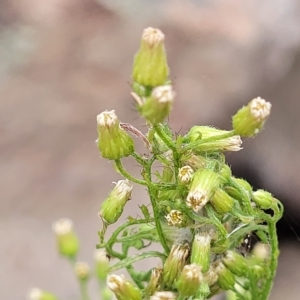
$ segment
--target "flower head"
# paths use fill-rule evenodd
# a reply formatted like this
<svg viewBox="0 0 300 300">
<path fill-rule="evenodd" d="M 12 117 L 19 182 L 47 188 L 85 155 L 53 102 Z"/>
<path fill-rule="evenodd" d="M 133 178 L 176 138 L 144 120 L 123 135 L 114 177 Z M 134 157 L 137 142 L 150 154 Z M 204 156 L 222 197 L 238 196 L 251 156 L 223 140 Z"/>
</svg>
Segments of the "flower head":
<svg viewBox="0 0 300 300">
<path fill-rule="evenodd" d="M 204 233 L 199 233 L 195 235 L 192 246 L 191 257 L 190 261 L 195 264 L 201 267 L 202 272 L 204 273 L 208 270 L 210 266 L 211 256 L 211 237 L 209 233 L 203 232 Z"/>
<path fill-rule="evenodd" d="M 168 225 L 173 226 L 181 226 L 184 221 L 184 216 L 182 212 L 178 210 L 171 210 L 167 216 L 166 215 L 166 219 L 168 223 Z"/>
<path fill-rule="evenodd" d="M 178 174 L 178 178 L 181 183 L 186 184 L 190 182 L 194 173 L 194 170 L 189 166 L 187 165 L 180 168 Z"/>
<path fill-rule="evenodd" d="M 202 169 L 195 172 L 189 192 L 186 201 L 187 206 L 192 208 L 195 212 L 199 212 L 211 198 L 219 184 L 220 184 L 219 175 L 211 170 L 207 169 Z"/>
<path fill-rule="evenodd" d="M 38 288 L 32 288 L 28 293 L 27 299 L 30 300 L 58 300 L 58 298 L 54 295 L 53 294 L 46 291 L 42 290 Z"/>
<path fill-rule="evenodd" d="M 140 85 L 149 87 L 153 87 L 165 84 L 168 79 L 169 71 L 164 45 L 164 39 L 165 37 L 161 30 L 149 27 L 143 31 L 140 48 L 136 55 L 134 59 L 132 76 L 134 81 Z M 137 89 L 135 93 L 140 93 Z"/>
<path fill-rule="evenodd" d="M 161 85 L 163 86 L 158 86 L 153 89 L 151 95 L 147 97 L 145 102 L 142 103 L 138 108 L 141 114 L 147 121 L 153 125 L 163 122 L 164 120 L 169 114 L 173 104 L 175 96 L 175 93 L 171 85 Z"/>
<path fill-rule="evenodd" d="M 127 134 L 125 130 L 120 127 L 120 122 L 114 110 L 110 111 L 105 111 L 101 113 L 97 116 L 97 121 L 98 137 L 97 142 L 99 150 L 103 158 L 106 158 L 112 160 L 116 160 L 128 156 L 134 152 L 134 146 L 133 139 Z"/>
<path fill-rule="evenodd" d="M 156 293 L 150 297 L 150 300 L 175 300 L 177 299 L 177 295 L 174 293 L 170 291 L 156 291 L 158 292 L 154 292 Z"/>
<path fill-rule="evenodd" d="M 114 188 L 110 193 L 107 199 L 102 203 L 100 212 L 99 213 L 100 217 L 108 224 L 110 224 L 114 223 L 118 220 L 121 215 L 123 211 L 123 209 L 128 200 L 130 200 L 133 187 L 131 183 L 126 179 L 127 180 L 119 180 L 116 184 Z"/>
<path fill-rule="evenodd" d="M 129 300 L 127 299 L 136 300 L 142 300 L 142 294 L 140 290 L 130 282 L 125 280 L 124 276 L 122 275 L 116 275 L 112 274 L 107 276 L 107 285 L 115 295 L 116 296 L 118 300 Z"/>
<path fill-rule="evenodd" d="M 260 97 L 258 97 L 250 101 L 248 105 L 240 109 L 232 118 L 232 122 L 234 131 L 238 134 L 244 137 L 250 137 L 254 136 L 261 131 L 266 120 L 270 114 L 271 110 L 271 104 Z"/>
<path fill-rule="evenodd" d="M 78 279 L 83 281 L 88 279 L 90 274 L 90 269 L 87 263 L 86 262 L 82 262 L 78 261 L 80 262 L 76 262 L 74 268 L 75 274 Z"/>
<path fill-rule="evenodd" d="M 62 218 L 52 224 L 52 227 L 54 232 L 56 236 L 57 246 L 60 253 L 60 254 L 69 258 L 74 258 L 77 254 L 79 250 L 79 241 L 73 229 L 73 224 L 72 220 L 66 218 Z"/>
</svg>

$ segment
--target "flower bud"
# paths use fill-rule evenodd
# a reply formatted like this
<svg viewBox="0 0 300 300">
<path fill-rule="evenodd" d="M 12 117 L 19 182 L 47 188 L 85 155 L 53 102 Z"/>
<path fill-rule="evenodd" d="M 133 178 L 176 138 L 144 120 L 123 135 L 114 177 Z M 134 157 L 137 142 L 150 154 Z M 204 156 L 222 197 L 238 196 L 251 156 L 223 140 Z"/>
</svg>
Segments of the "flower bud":
<svg viewBox="0 0 300 300">
<path fill-rule="evenodd" d="M 239 135 L 234 135 L 236 136 L 231 136 L 227 138 L 219 139 L 212 141 L 205 142 L 195 147 L 193 150 L 198 151 L 204 152 L 215 151 L 237 151 L 241 150 L 242 141 Z M 227 133 L 230 133 L 230 131 L 220 130 L 213 127 L 205 126 L 193 126 L 187 135 L 187 138 L 192 142 L 203 139 L 216 138 Z"/>
<path fill-rule="evenodd" d="M 160 268 L 153 268 L 151 272 L 151 276 L 148 284 L 145 290 L 146 295 L 150 295 L 150 296 L 154 294 L 158 287 L 160 282 L 162 273 L 162 269 Z"/>
<path fill-rule="evenodd" d="M 178 244 L 174 244 L 172 247 L 168 257 L 167 258 L 164 264 L 163 271 L 163 281 L 165 285 L 169 288 L 171 288 L 177 279 L 186 263 L 187 257 L 188 257 L 190 248 L 188 243 L 180 243 Z"/>
<path fill-rule="evenodd" d="M 95 271 L 96 275 L 99 280 L 105 280 L 107 276 L 108 272 L 109 264 L 109 259 L 106 252 L 102 249 L 96 249 L 94 253 L 95 267 Z"/>
<path fill-rule="evenodd" d="M 222 261 L 227 268 L 234 274 L 241 277 L 245 276 L 248 272 L 249 271 L 246 260 L 243 256 L 233 251 L 228 250 L 222 260 Z"/>
<path fill-rule="evenodd" d="M 235 282 L 235 276 L 225 267 L 223 263 L 219 261 L 216 265 L 216 271 L 218 275 L 218 282 L 220 287 L 224 290 L 228 290 L 233 289 Z"/>
<path fill-rule="evenodd" d="M 166 215 L 166 219 L 168 223 L 168 225 L 172 226 L 176 226 L 179 227 L 186 223 L 185 222 L 185 217 L 183 213 L 181 211 L 177 210 L 171 210 L 167 216 Z"/>
<path fill-rule="evenodd" d="M 187 166 L 184 166 L 179 169 L 178 176 L 179 181 L 183 184 L 188 184 L 191 180 L 194 173 L 194 171 L 190 166 L 186 165 Z"/>
<path fill-rule="evenodd" d="M 79 248 L 79 241 L 73 230 L 73 223 L 70 219 L 64 218 L 53 223 L 52 227 L 55 234 L 58 248 L 60 254 L 68 258 L 73 259 L 75 258 L 78 252 Z"/>
<path fill-rule="evenodd" d="M 218 278 L 218 274 L 216 272 L 215 267 L 211 266 L 210 266 L 209 270 L 203 274 L 203 280 L 208 286 L 212 286 L 213 285 L 217 282 Z"/>
<path fill-rule="evenodd" d="M 165 85 L 163 86 L 158 86 L 153 89 L 150 97 L 147 97 L 145 102 L 138 107 L 141 114 L 147 121 L 153 125 L 164 122 L 164 120 L 169 114 L 173 104 L 175 96 L 175 93 L 171 85 Z"/>
<path fill-rule="evenodd" d="M 223 214 L 225 214 L 229 212 L 232 208 L 234 204 L 234 202 L 233 198 L 228 195 L 225 191 L 219 188 L 220 189 L 217 189 L 210 201 L 210 202 L 218 213 Z"/>
<path fill-rule="evenodd" d="M 110 111 L 105 111 L 101 113 L 97 116 L 97 123 L 98 137 L 97 142 L 99 150 L 103 158 L 106 158 L 112 160 L 116 160 L 128 156 L 134 152 L 134 146 L 133 139 L 127 134 L 125 130 L 120 127 L 120 122 L 114 110 Z"/>
<path fill-rule="evenodd" d="M 100 217 L 102 218 L 104 222 L 108 224 L 112 224 L 116 222 L 122 214 L 124 206 L 131 197 L 131 193 L 133 188 L 132 184 L 126 179 L 127 180 L 119 180 L 116 184 L 114 188 L 110 193 L 107 199 L 102 203 L 100 212 L 99 213 Z"/>
<path fill-rule="evenodd" d="M 190 151 L 184 154 L 181 159 L 184 164 L 190 166 L 194 171 L 205 168 L 207 166 L 208 160 L 208 159 L 203 156 L 199 155 L 196 154 Z"/>
<path fill-rule="evenodd" d="M 230 167 L 226 164 L 224 164 L 219 172 L 221 182 L 224 184 L 226 184 L 229 180 L 231 178 L 232 172 Z"/>
<path fill-rule="evenodd" d="M 211 256 L 211 244 L 210 246 L 211 241 L 211 237 L 208 233 L 204 232 L 203 233 L 199 233 L 195 235 L 192 246 L 191 258 L 190 259 L 191 263 L 194 263 L 201 267 L 201 271 L 204 273 L 208 271 L 210 266 Z"/>
<path fill-rule="evenodd" d="M 150 297 L 150 300 L 175 300 L 177 299 L 177 295 L 174 293 L 170 291 L 156 291 L 158 292 L 154 292 L 156 293 Z"/>
<path fill-rule="evenodd" d="M 270 246 L 266 244 L 260 243 L 256 243 L 252 251 L 252 253 L 253 257 L 261 261 L 265 261 L 265 260 L 269 259 L 270 255 Z"/>
<path fill-rule="evenodd" d="M 74 271 L 77 278 L 81 281 L 85 281 L 89 278 L 90 274 L 90 269 L 87 263 L 85 262 L 76 262 L 74 267 Z"/>
<path fill-rule="evenodd" d="M 112 291 L 115 295 L 118 300 L 129 300 L 127 299 L 136 300 L 142 300 L 142 294 L 140 290 L 130 282 L 125 280 L 124 276 L 122 275 L 116 275 L 112 274 L 107 276 L 107 285 Z"/>
<path fill-rule="evenodd" d="M 261 189 L 258 190 L 254 192 L 253 193 L 253 200 L 258 206 L 259 207 L 263 209 L 268 209 L 272 207 L 276 202 L 275 202 L 273 197 L 271 193 L 268 192 Z"/>
<path fill-rule="evenodd" d="M 190 264 L 192 265 L 185 265 L 176 284 L 176 286 L 180 294 L 180 295 L 188 297 L 190 296 L 194 296 L 199 288 L 202 278 L 201 268 L 195 264 Z"/>
<path fill-rule="evenodd" d="M 140 48 L 135 56 L 133 66 L 133 72 L 132 77 L 135 82 L 143 86 L 149 86 L 153 87 L 165 84 L 168 79 L 169 73 L 169 69 L 167 64 L 167 60 L 164 45 L 164 39 L 165 37 L 161 30 L 149 27 L 143 31 Z"/>
<path fill-rule="evenodd" d="M 53 294 L 49 292 L 42 290 L 38 288 L 33 288 L 29 291 L 27 299 L 30 300 L 58 300 L 58 298 Z"/>
<path fill-rule="evenodd" d="M 271 108 L 271 104 L 260 97 L 258 97 L 250 101 L 248 105 L 241 108 L 232 118 L 233 128 L 235 132 L 243 137 L 250 137 L 254 136 L 261 131 L 266 120 L 270 114 Z"/>
<path fill-rule="evenodd" d="M 186 201 L 187 206 L 192 208 L 195 212 L 199 212 L 211 198 L 218 187 L 220 183 L 219 175 L 211 170 L 207 169 L 202 169 L 204 170 L 199 170 L 195 172 L 188 195 Z"/>
</svg>

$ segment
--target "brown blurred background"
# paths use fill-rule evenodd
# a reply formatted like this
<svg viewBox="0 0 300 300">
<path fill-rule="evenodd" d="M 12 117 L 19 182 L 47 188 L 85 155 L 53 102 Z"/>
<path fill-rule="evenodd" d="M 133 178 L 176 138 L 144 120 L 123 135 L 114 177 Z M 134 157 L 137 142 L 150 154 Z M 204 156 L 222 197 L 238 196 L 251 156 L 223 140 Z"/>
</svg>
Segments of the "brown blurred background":
<svg viewBox="0 0 300 300">
<path fill-rule="evenodd" d="M 0 299 L 13 300 L 24 299 L 29 288 L 35 286 L 52 291 L 65 300 L 78 299 L 78 288 L 69 266 L 56 252 L 51 223 L 62 216 L 72 218 L 82 243 L 80 259 L 90 261 L 97 239 L 97 231 L 101 225 L 97 215 L 100 204 L 112 187 L 111 182 L 121 178 L 113 172 L 112 164 L 100 158 L 94 142 L 96 138 L 96 115 L 106 109 L 115 109 L 122 121 L 131 123 L 143 130 L 145 122 L 135 113 L 133 101 L 129 95 L 132 58 L 139 45 L 139 39 L 144 26 L 159 27 L 165 32 L 171 75 L 177 94 L 176 104 L 169 121 L 174 130 L 184 132 L 193 124 L 209 124 L 230 130 L 230 116 L 240 107 L 256 96 L 260 96 L 273 103 L 271 117 L 264 130 L 257 138 L 244 140 L 244 150 L 227 156 L 236 174 L 249 180 L 254 187 L 266 188 L 283 201 L 286 208 L 285 218 L 279 224 L 281 252 L 278 274 L 271 300 L 299 299 L 300 260 L 299 225 L 300 203 L 299 199 L 300 141 L 300 2 L 296 0 L 226 0 L 112 1 L 80 0 L 5 0 L 0 2 L 0 192 Z M 136 189 L 130 205 L 135 206 L 138 201 L 146 201 L 143 189 Z M 93 283 L 90 288 L 97 294 Z"/>
</svg>

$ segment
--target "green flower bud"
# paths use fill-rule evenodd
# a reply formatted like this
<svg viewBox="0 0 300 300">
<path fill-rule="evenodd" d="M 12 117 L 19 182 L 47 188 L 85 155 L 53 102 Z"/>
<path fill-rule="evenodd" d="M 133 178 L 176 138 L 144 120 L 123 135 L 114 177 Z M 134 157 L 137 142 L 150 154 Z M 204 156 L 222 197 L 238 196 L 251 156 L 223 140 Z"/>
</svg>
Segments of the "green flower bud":
<svg viewBox="0 0 300 300">
<path fill-rule="evenodd" d="M 138 108 L 141 114 L 147 121 L 153 125 L 164 122 L 164 120 L 169 114 L 173 104 L 175 96 L 175 92 L 173 90 L 171 85 L 165 85 L 163 86 L 158 86 L 153 89 L 150 97 L 146 98 L 146 101 L 141 104 Z"/>
<path fill-rule="evenodd" d="M 181 243 L 177 244 L 174 244 L 172 247 L 168 257 L 167 258 L 164 264 L 163 271 L 163 281 L 166 287 L 171 288 L 177 279 L 186 263 L 187 257 L 188 257 L 190 248 L 188 243 Z"/>
<path fill-rule="evenodd" d="M 272 208 L 273 205 L 277 203 L 276 202 L 273 197 L 271 193 L 268 192 L 261 189 L 257 190 L 258 191 L 253 192 L 253 200 L 258 206 L 259 207 L 263 209 L 267 209 Z"/>
<path fill-rule="evenodd" d="M 190 259 L 191 263 L 195 263 L 197 265 L 201 267 L 201 271 L 204 273 L 208 271 L 210 266 L 211 258 L 211 237 L 208 233 L 204 232 L 203 233 L 199 233 L 195 235 L 192 246 L 191 258 Z"/>
<path fill-rule="evenodd" d="M 179 169 L 178 176 L 179 181 L 183 184 L 188 184 L 191 180 L 193 176 L 194 172 L 194 171 L 190 166 L 186 165 L 187 166 L 184 166 Z"/>
<path fill-rule="evenodd" d="M 219 261 L 216 265 L 215 268 L 216 268 L 216 272 L 218 275 L 218 283 L 220 287 L 224 290 L 228 290 L 233 289 L 233 288 L 235 284 L 235 277 L 224 265 L 224 264 Z"/>
<path fill-rule="evenodd" d="M 205 168 L 207 166 L 208 160 L 204 156 L 198 155 L 190 151 L 189 152 L 184 154 L 184 156 L 182 156 L 181 160 L 185 166 L 186 165 L 191 166 L 194 171 Z"/>
<path fill-rule="evenodd" d="M 246 259 L 241 255 L 233 251 L 228 250 L 222 260 L 222 261 L 227 268 L 234 274 L 241 277 L 246 276 L 249 270 Z"/>
<path fill-rule="evenodd" d="M 88 280 L 88 279 L 90 275 L 90 269 L 87 263 L 85 262 L 76 262 L 74 266 L 74 271 L 76 276 L 80 281 L 84 281 Z"/>
<path fill-rule="evenodd" d="M 116 275 L 112 274 L 107 276 L 107 285 L 115 295 L 118 300 L 130 300 L 128 299 L 135 300 L 142 300 L 142 294 L 140 290 L 130 282 L 125 280 L 124 276 L 122 275 Z"/>
<path fill-rule="evenodd" d="M 95 272 L 98 279 L 103 281 L 104 280 L 105 280 L 108 274 L 109 263 L 109 259 L 106 252 L 102 249 L 96 249 L 94 253 L 95 267 Z"/>
<path fill-rule="evenodd" d="M 210 201 L 210 202 L 218 213 L 223 214 L 228 213 L 232 208 L 234 204 L 234 202 L 233 198 L 228 195 L 225 191 L 219 188 L 219 189 L 216 190 L 213 196 Z"/>
<path fill-rule="evenodd" d="M 75 258 L 78 252 L 79 248 L 79 241 L 73 230 L 73 222 L 69 219 L 65 218 L 57 221 L 52 225 L 53 230 L 56 235 L 57 246 L 60 254 L 68 258 L 73 259 Z"/>
<path fill-rule="evenodd" d="M 164 46 L 164 34 L 158 29 L 150 27 L 144 30 L 141 41 L 140 49 L 135 56 L 133 66 L 133 72 L 132 77 L 135 82 L 141 85 L 145 86 L 149 86 L 153 87 L 165 84 L 168 79 L 169 74 L 169 70 Z"/>
<path fill-rule="evenodd" d="M 186 201 L 187 206 L 192 208 L 195 212 L 199 212 L 211 198 L 218 187 L 220 183 L 219 175 L 211 170 L 207 169 L 202 169 L 204 170 L 199 170 L 195 172 L 188 195 Z"/>
<path fill-rule="evenodd" d="M 42 290 L 38 288 L 33 288 L 29 291 L 27 299 L 30 300 L 58 300 L 58 298 L 53 294 L 49 292 Z"/>
<path fill-rule="evenodd" d="M 130 200 L 133 187 L 130 182 L 126 179 L 127 180 L 119 180 L 116 184 L 114 188 L 110 193 L 107 199 L 102 203 L 100 212 L 99 213 L 100 217 L 102 218 L 104 222 L 108 224 L 112 224 L 116 222 L 119 218 L 121 215 L 123 211 L 123 209 L 128 200 Z"/>
<path fill-rule="evenodd" d="M 177 299 L 177 295 L 174 293 L 170 291 L 156 291 L 158 292 L 154 292 L 156 293 L 150 297 L 150 300 L 175 300 Z"/>
<path fill-rule="evenodd" d="M 176 286 L 180 295 L 188 297 L 190 296 L 194 296 L 199 288 L 201 282 L 203 278 L 202 277 L 201 268 L 195 264 L 190 264 L 192 265 L 185 265 L 176 284 Z"/>
<path fill-rule="evenodd" d="M 266 266 L 264 267 L 263 267 L 260 265 L 254 264 L 256 265 L 251 266 L 251 273 L 256 277 L 254 278 L 260 279 L 258 278 L 269 277 L 265 275 L 270 271 Z"/>
<path fill-rule="evenodd" d="M 204 152 L 215 151 L 237 151 L 241 150 L 242 141 L 239 135 L 234 135 L 236 136 L 231 136 L 227 138 L 220 139 L 218 140 L 205 142 L 197 146 L 192 150 Z M 225 134 L 230 133 L 230 131 L 220 130 L 213 127 L 205 126 L 193 126 L 189 132 L 186 137 L 192 142 L 203 139 L 214 138 Z"/>
<path fill-rule="evenodd" d="M 97 116 L 97 121 L 98 137 L 97 142 L 99 150 L 103 158 L 106 158 L 112 160 L 116 160 L 128 156 L 134 152 L 134 146 L 133 139 L 127 134 L 125 130 L 120 127 L 120 123 L 116 114 L 114 110 L 110 111 L 105 111 L 101 113 Z"/>
<path fill-rule="evenodd" d="M 160 268 L 153 268 L 151 272 L 151 277 L 147 286 L 145 290 L 146 295 L 150 295 L 150 296 L 154 294 L 158 287 L 160 282 L 162 273 L 162 269 Z"/>
<path fill-rule="evenodd" d="M 270 114 L 271 108 L 271 104 L 260 97 L 258 97 L 250 101 L 248 105 L 241 108 L 232 118 L 233 128 L 235 132 L 243 137 L 250 137 L 254 136 L 261 131 L 266 120 Z"/>
<path fill-rule="evenodd" d="M 224 184 L 226 184 L 229 180 L 231 178 L 232 172 L 230 167 L 226 164 L 224 164 L 219 172 L 221 182 Z"/>
</svg>

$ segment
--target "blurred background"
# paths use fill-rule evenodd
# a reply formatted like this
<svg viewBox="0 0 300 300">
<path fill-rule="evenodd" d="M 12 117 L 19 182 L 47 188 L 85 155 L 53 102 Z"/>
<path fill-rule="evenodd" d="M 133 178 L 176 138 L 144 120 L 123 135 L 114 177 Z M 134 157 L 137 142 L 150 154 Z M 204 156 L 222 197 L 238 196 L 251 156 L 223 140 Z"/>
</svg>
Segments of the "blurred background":
<svg viewBox="0 0 300 300">
<path fill-rule="evenodd" d="M 33 286 L 52 291 L 65 300 L 78 299 L 78 287 L 68 264 L 57 253 L 51 227 L 53 221 L 64 216 L 73 219 L 76 231 L 81 239 L 80 259 L 92 262 L 92 254 L 98 241 L 97 232 L 102 225 L 97 215 L 101 202 L 112 187 L 112 182 L 121 178 L 114 173 L 112 164 L 100 158 L 94 142 L 96 138 L 96 115 L 106 109 L 114 109 L 122 121 L 130 123 L 144 131 L 144 122 L 135 112 L 134 103 L 129 94 L 132 58 L 139 46 L 139 41 L 143 28 L 149 25 L 164 30 L 171 75 L 178 96 L 169 122 L 175 131 L 184 133 L 194 124 L 211 125 L 230 130 L 230 116 L 254 97 L 261 96 L 272 103 L 272 114 L 263 131 L 257 138 L 244 140 L 244 151 L 227 155 L 235 174 L 248 180 L 254 187 L 268 189 L 285 204 L 285 217 L 278 225 L 281 252 L 278 273 L 271 299 L 299 299 L 300 287 L 300 245 L 299 241 L 300 189 L 299 179 L 300 161 L 300 2 L 296 0 L 197 0 L 132 1 L 112 0 L 5 0 L 0 3 L 0 194 L 0 299 L 14 300 L 25 299 L 27 291 Z M 144 189 L 136 189 L 126 211 L 133 215 L 131 208 L 146 200 Z"/>
</svg>

